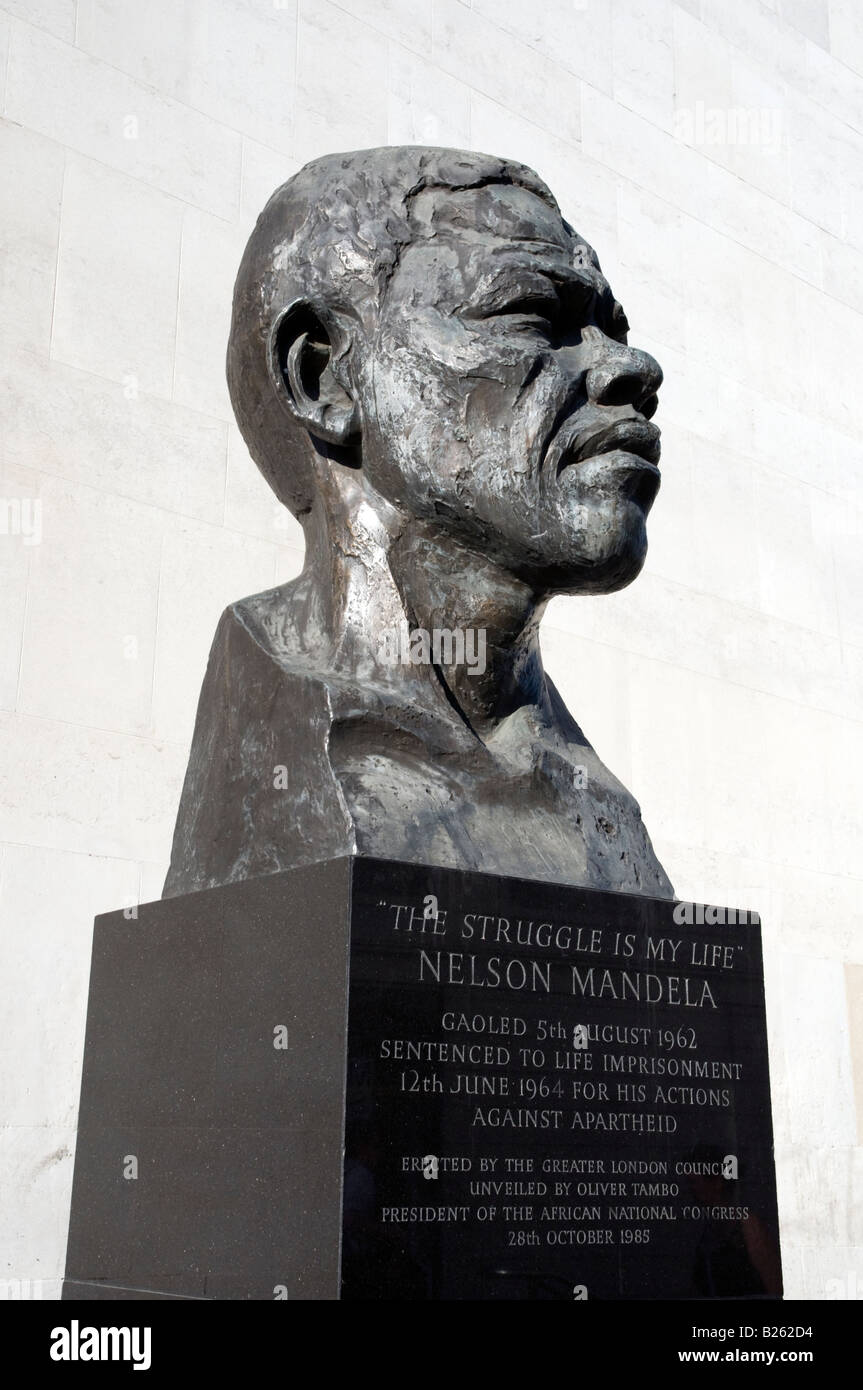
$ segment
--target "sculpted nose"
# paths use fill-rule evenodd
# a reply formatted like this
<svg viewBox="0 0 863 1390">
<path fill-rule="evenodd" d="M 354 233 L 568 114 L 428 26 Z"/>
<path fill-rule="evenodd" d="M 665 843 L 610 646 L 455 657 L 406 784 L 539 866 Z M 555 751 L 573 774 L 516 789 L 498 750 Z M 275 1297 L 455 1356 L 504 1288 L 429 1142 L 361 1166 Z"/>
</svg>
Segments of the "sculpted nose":
<svg viewBox="0 0 863 1390">
<path fill-rule="evenodd" d="M 663 378 L 663 373 L 657 361 L 647 352 L 605 339 L 600 358 L 588 371 L 586 377 L 586 388 L 589 399 L 595 404 L 606 406 L 630 405 L 645 414 L 652 414 L 656 406 L 655 397 Z"/>
</svg>

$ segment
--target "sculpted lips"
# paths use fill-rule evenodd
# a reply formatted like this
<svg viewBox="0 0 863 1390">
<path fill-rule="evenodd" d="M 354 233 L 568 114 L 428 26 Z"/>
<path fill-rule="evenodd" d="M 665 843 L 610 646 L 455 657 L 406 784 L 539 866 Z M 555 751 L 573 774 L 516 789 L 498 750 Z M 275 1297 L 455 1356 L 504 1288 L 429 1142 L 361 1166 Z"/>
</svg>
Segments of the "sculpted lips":
<svg viewBox="0 0 863 1390">
<path fill-rule="evenodd" d="M 557 470 L 558 474 L 569 465 L 613 451 L 620 451 L 636 455 L 655 468 L 660 456 L 660 430 L 649 421 L 642 418 L 631 417 L 574 437 L 571 443 L 563 452 L 558 462 Z"/>
</svg>

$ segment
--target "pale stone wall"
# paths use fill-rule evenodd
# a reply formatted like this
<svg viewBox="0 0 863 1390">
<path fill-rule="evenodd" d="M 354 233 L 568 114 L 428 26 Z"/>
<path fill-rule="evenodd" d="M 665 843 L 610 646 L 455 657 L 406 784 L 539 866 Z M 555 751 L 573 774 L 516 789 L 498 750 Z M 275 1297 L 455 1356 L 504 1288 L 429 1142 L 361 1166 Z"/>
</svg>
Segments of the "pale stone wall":
<svg viewBox="0 0 863 1390">
<path fill-rule="evenodd" d="M 302 565 L 302 535 L 259 481 L 231 420 L 222 367 L 232 281 L 245 239 L 264 198 L 305 160 L 321 152 L 390 142 L 447 143 L 522 158 L 549 180 L 570 220 L 595 244 L 641 344 L 663 362 L 664 476 L 645 576 L 615 598 L 555 601 L 543 634 L 549 668 L 598 751 L 639 797 L 657 848 L 682 897 L 759 907 L 764 921 L 780 1202 L 788 1295 L 863 1292 L 863 945 L 857 799 L 863 766 L 860 482 L 863 452 L 863 8 L 854 0 L 360 0 L 4 0 L 0 3 L 2 456 L 4 639 L 0 647 L 0 840 L 0 1071 L 0 1278 L 39 1279 L 51 1297 L 62 1273 L 93 913 L 159 894 L 207 649 L 225 603 L 292 577 Z"/>
</svg>

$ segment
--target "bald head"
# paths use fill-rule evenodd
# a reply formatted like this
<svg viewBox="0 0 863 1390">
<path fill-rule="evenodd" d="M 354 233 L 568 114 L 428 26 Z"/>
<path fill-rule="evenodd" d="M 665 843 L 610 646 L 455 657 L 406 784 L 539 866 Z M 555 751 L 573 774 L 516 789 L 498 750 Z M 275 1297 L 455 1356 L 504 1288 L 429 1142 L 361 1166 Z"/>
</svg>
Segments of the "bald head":
<svg viewBox="0 0 863 1390">
<path fill-rule="evenodd" d="M 317 487 L 312 462 L 314 445 L 348 446 L 354 438 L 357 417 L 348 376 L 349 325 L 369 338 L 374 332 L 381 300 L 406 245 L 434 234 L 437 216 L 459 216 L 456 203 L 444 215 L 445 202 L 420 196 L 434 190 L 451 193 L 503 184 L 528 190 L 559 215 L 555 199 L 541 179 L 524 165 L 477 153 L 422 147 L 385 147 L 330 156 L 310 162 L 275 192 L 261 214 L 247 246 L 236 281 L 227 362 L 228 383 L 237 420 L 251 454 L 279 499 L 300 517 L 310 510 Z"/>
</svg>

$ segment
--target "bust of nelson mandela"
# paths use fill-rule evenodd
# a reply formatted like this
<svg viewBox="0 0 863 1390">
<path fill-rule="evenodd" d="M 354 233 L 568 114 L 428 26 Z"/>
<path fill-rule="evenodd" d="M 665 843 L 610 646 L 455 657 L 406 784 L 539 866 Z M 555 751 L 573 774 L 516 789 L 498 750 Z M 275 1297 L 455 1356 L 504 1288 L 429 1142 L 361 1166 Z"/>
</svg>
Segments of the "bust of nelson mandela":
<svg viewBox="0 0 863 1390">
<path fill-rule="evenodd" d="M 653 851 L 636 802 L 598 758 L 542 668 L 538 626 L 553 594 L 608 594 L 636 578 L 646 554 L 646 518 L 659 488 L 658 431 L 651 422 L 662 371 L 650 355 L 627 345 L 627 323 L 592 250 L 562 217 L 552 193 L 531 169 L 503 159 L 446 149 L 389 147 L 316 159 L 276 191 L 259 217 L 237 276 L 227 366 L 233 408 L 252 457 L 277 495 L 304 526 L 307 556 L 298 580 L 232 604 L 220 619 L 204 682 L 164 895 L 171 896 L 345 854 L 360 854 L 669 897 L 673 888 Z"/>
</svg>

